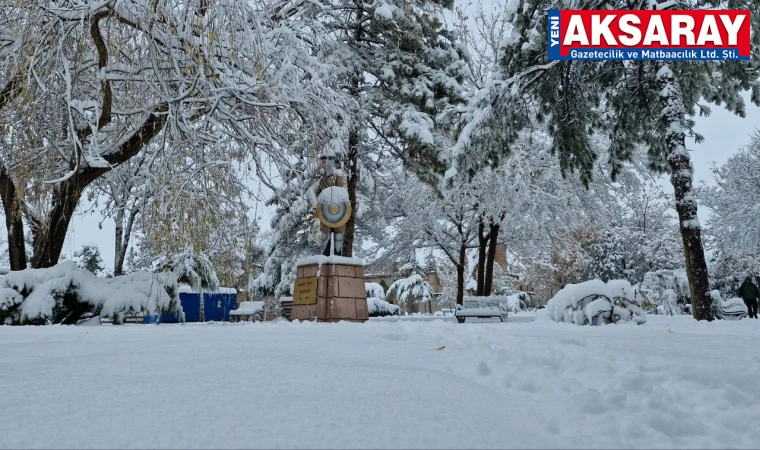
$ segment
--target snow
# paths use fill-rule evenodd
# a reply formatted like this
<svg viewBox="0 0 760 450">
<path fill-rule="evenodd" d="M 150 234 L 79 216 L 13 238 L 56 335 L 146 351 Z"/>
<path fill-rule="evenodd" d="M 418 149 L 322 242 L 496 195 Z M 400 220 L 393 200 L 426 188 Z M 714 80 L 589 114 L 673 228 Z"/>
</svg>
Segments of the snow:
<svg viewBox="0 0 760 450">
<path fill-rule="evenodd" d="M 454 324 L 454 318 L 432 318 L 428 321 L 404 321 L 397 318 L 372 319 L 364 324 L 264 323 L 78 327 L 0 327 L 0 377 L 5 387 L 0 412 L 3 448 L 629 448 L 756 448 L 760 393 L 759 320 L 697 322 L 687 316 L 651 316 L 646 326 L 577 327 L 548 321 L 512 322 Z"/>
<path fill-rule="evenodd" d="M 429 303 L 435 296 L 432 288 L 427 279 L 418 273 L 412 273 L 409 277 L 397 280 L 388 288 L 387 297 L 395 296 L 399 305 L 406 304 L 410 296 L 414 298 L 414 303 Z"/>
<path fill-rule="evenodd" d="M 500 306 L 504 307 L 511 313 L 517 313 L 525 311 L 527 308 L 528 296 L 524 292 L 507 296 L 464 296 L 463 301 L 464 307 L 470 309 L 485 306 L 498 310 Z"/>
<path fill-rule="evenodd" d="M 364 266 L 362 258 L 353 258 L 338 256 L 333 256 L 315 255 L 302 258 L 296 262 L 296 267 L 307 266 L 316 264 L 320 267 L 325 264 L 335 264 L 357 266 Z"/>
<path fill-rule="evenodd" d="M 386 297 L 384 288 L 379 283 L 373 282 L 365 282 L 365 290 L 368 298 L 377 298 L 384 301 Z"/>
<path fill-rule="evenodd" d="M 74 310 L 64 294 L 75 295 L 78 303 L 89 304 L 89 309 L 101 317 L 110 317 L 128 312 L 145 312 L 152 314 L 172 308 L 181 313 L 181 307 L 175 296 L 171 297 L 166 289 L 177 291 L 176 277 L 170 272 L 158 274 L 141 271 L 112 278 L 100 278 L 85 270 L 79 269 L 74 261 L 65 261 L 53 267 L 44 269 L 29 269 L 11 272 L 0 277 L 0 313 L 7 312 L 6 322 L 21 322 L 38 319 L 60 321 L 62 305 L 68 311 Z"/>
<path fill-rule="evenodd" d="M 230 311 L 230 316 L 245 315 L 252 315 L 256 313 L 264 311 L 264 301 L 245 301 L 241 302 L 237 309 Z"/>
<path fill-rule="evenodd" d="M 233 288 L 225 287 L 220 287 L 213 291 L 204 289 L 204 293 L 209 293 L 230 294 L 237 294 L 237 289 Z M 190 286 L 185 284 L 181 284 L 178 289 L 178 293 L 189 293 L 198 294 L 199 292 L 195 290 Z"/>
<path fill-rule="evenodd" d="M 713 300 L 717 304 L 715 309 L 716 317 L 726 319 L 731 319 L 735 320 L 740 319 L 748 315 L 748 308 L 742 299 L 738 298 L 731 298 L 727 300 L 723 300 L 719 290 L 712 290 L 710 294 Z"/>
<path fill-rule="evenodd" d="M 372 297 L 367 298 L 368 311 L 370 316 L 377 315 L 381 316 L 396 315 L 400 315 L 400 308 L 398 305 L 394 305 L 380 298 Z"/>
<path fill-rule="evenodd" d="M 376 18 L 387 20 L 393 20 L 393 12 L 396 8 L 392 5 L 387 3 L 383 3 L 377 7 L 374 14 Z"/>
</svg>

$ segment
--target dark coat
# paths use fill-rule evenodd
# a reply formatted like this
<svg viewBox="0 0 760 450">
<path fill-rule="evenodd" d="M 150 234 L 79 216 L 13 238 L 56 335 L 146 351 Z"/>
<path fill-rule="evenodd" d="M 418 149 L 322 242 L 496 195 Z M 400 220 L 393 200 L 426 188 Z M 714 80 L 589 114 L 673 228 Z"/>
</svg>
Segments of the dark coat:
<svg viewBox="0 0 760 450">
<path fill-rule="evenodd" d="M 740 287 L 738 291 L 738 296 L 743 299 L 747 300 L 751 300 L 756 299 L 760 296 L 760 292 L 755 284 L 750 281 L 745 281 Z"/>
</svg>

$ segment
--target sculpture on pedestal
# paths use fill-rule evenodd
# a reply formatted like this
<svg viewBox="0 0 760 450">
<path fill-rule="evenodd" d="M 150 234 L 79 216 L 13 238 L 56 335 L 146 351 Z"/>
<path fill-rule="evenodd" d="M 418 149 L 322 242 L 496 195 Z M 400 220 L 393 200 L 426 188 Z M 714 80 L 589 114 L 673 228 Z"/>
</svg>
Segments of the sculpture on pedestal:
<svg viewBox="0 0 760 450">
<path fill-rule="evenodd" d="M 347 190 L 344 186 L 344 180 L 341 169 L 337 168 L 334 156 L 321 155 L 320 160 L 323 175 L 318 188 L 317 197 L 317 205 L 313 215 L 319 220 L 319 232 L 316 237 L 317 243 L 322 249 L 322 255 L 327 256 L 336 255 L 340 256 L 344 255 L 343 238 L 346 228 L 346 224 L 352 215 L 352 209 Z M 330 247 L 330 242 L 334 243 Z"/>
<path fill-rule="evenodd" d="M 368 320 L 368 308 L 364 280 L 363 260 L 343 256 L 346 252 L 343 246 L 343 236 L 352 213 L 352 209 L 347 190 L 344 186 L 343 175 L 333 156 L 325 155 L 320 157 L 322 175 L 317 192 L 317 199 L 314 217 L 318 219 L 313 225 L 311 231 L 318 245 L 322 250 L 322 255 L 302 258 L 296 263 L 297 275 L 293 290 L 293 300 L 290 320 L 315 320 L 319 322 L 334 322 L 341 321 L 364 322 Z"/>
</svg>

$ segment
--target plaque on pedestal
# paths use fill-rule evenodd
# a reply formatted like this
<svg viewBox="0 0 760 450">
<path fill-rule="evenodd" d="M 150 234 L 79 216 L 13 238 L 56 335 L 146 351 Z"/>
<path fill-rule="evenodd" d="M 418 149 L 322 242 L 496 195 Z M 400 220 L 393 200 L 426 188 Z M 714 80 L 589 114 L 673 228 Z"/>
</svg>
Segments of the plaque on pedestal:
<svg viewBox="0 0 760 450">
<path fill-rule="evenodd" d="M 368 320 L 368 311 L 364 281 L 364 270 L 362 261 L 358 259 L 335 256 L 316 256 L 302 259 L 297 264 L 297 277 L 294 289 L 294 299 L 291 314 L 291 320 L 315 320 L 319 322 L 330 322 L 345 321 L 364 322 Z"/>
</svg>

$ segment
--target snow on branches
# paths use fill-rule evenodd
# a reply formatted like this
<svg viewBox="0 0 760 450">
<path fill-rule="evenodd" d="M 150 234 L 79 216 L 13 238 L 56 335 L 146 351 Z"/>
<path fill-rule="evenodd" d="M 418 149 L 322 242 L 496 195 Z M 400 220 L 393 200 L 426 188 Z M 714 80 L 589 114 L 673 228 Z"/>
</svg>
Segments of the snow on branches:
<svg viewBox="0 0 760 450">
<path fill-rule="evenodd" d="M 387 296 L 391 297 L 395 297 L 399 305 L 406 305 L 409 298 L 413 299 L 414 303 L 421 304 L 430 304 L 435 295 L 431 286 L 425 278 L 418 273 L 414 273 L 408 277 L 395 282 L 388 288 Z"/>
<path fill-rule="evenodd" d="M 120 322 L 127 313 L 143 313 L 151 315 L 166 311 L 182 312 L 178 297 L 178 289 L 176 277 L 172 272 L 157 274 L 142 271 L 112 278 L 100 278 L 86 270 L 78 269 L 74 261 L 65 261 L 51 268 L 14 271 L 0 277 L 0 323 L 8 325 L 53 323 L 60 324 L 73 324 L 88 316 L 115 318 Z"/>
</svg>

